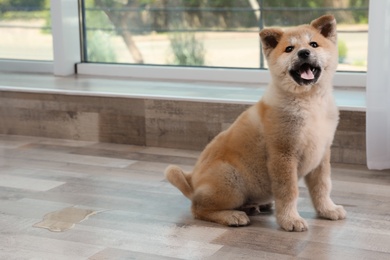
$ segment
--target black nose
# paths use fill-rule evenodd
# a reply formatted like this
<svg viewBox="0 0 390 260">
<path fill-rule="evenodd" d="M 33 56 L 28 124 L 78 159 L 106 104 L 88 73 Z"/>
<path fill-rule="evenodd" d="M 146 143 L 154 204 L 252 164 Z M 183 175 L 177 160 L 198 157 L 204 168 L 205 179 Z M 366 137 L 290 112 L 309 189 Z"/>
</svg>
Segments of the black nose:
<svg viewBox="0 0 390 260">
<path fill-rule="evenodd" d="M 310 50 L 306 49 L 305 49 L 298 51 L 298 56 L 303 59 L 307 59 L 310 55 Z"/>
</svg>

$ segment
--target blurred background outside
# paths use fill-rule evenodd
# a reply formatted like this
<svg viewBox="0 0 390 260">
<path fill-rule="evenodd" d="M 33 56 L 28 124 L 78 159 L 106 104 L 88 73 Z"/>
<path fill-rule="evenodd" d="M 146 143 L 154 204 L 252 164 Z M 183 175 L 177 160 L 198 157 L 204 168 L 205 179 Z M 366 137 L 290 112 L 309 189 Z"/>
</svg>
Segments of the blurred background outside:
<svg viewBox="0 0 390 260">
<path fill-rule="evenodd" d="M 83 62 L 131 64 L 195 66 L 235 68 L 266 68 L 267 66 L 262 56 L 258 33 L 261 28 L 275 26 L 287 28 L 293 26 L 306 23 L 324 14 L 333 14 L 338 21 L 339 71 L 366 71 L 367 61 L 368 26 L 368 8 L 369 0 L 314 0 L 300 1 L 278 0 L 85 0 L 82 2 L 83 30 Z M 50 0 L 0 0 L 0 59 L 53 60 L 53 53 L 50 20 Z"/>
</svg>

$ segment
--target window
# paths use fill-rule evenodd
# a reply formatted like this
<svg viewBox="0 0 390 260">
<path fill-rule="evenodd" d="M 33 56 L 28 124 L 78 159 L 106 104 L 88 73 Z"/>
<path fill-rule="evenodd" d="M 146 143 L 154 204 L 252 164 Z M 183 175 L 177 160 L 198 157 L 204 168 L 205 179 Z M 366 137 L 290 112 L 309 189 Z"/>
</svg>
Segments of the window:
<svg viewBox="0 0 390 260">
<path fill-rule="evenodd" d="M 30 60 L 49 61 L 53 60 L 53 52 L 50 19 L 50 6 L 49 1 L 43 0 L 0 0 L 0 59 L 9 59 Z"/>
<path fill-rule="evenodd" d="M 306 23 L 326 13 L 333 13 L 338 21 L 339 53 L 339 71 L 366 71 L 368 19 L 368 0 L 330 1 L 314 0 L 308 1 L 270 0 L 169 0 L 143 0 L 133 1 L 125 0 L 121 1 L 109 0 L 84 0 L 84 62 L 127 64 L 165 65 L 235 68 L 247 68 L 251 69 L 266 68 L 266 63 L 262 54 L 258 33 L 259 29 L 270 26 L 287 27 Z"/>
<path fill-rule="evenodd" d="M 107 76 L 120 76 L 156 79 L 196 80 L 237 82 L 266 84 L 270 78 L 269 73 L 261 68 L 268 67 L 262 56 L 258 34 L 259 28 L 266 26 L 279 26 L 286 27 L 307 22 L 325 13 L 333 13 L 338 19 L 341 64 L 335 78 L 335 86 L 365 86 L 366 70 L 368 0 L 328 1 L 313 0 L 305 1 L 269 0 L 103 0 L 0 0 L 0 71 L 43 72 L 58 75 L 83 74 Z M 21 39 L 11 34 L 22 31 L 25 37 Z M 33 40 L 29 36 L 32 32 L 40 37 Z"/>
</svg>

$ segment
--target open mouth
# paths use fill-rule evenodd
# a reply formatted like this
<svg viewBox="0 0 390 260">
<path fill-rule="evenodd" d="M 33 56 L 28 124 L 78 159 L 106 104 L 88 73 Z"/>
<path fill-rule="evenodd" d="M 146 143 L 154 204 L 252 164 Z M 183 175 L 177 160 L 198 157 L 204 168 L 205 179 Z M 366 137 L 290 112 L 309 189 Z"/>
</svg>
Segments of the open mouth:
<svg viewBox="0 0 390 260">
<path fill-rule="evenodd" d="M 315 83 L 318 79 L 321 73 L 321 68 L 317 66 L 308 63 L 304 63 L 297 66 L 296 66 L 291 70 L 289 72 L 290 74 L 296 82 L 300 85 L 306 85 Z"/>
</svg>

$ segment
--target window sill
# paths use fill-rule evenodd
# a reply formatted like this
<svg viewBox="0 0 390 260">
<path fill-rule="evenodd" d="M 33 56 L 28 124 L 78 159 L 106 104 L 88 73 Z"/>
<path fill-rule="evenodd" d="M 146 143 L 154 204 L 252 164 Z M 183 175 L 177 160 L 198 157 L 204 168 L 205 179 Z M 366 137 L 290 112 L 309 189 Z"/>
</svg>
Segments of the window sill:
<svg viewBox="0 0 390 260">
<path fill-rule="evenodd" d="M 68 95 L 110 97 L 121 97 L 142 98 L 166 100 L 180 100 L 200 102 L 221 103 L 253 104 L 260 98 L 266 86 L 264 84 L 222 83 L 195 82 L 193 81 L 164 81 L 101 77 L 84 76 L 62 77 L 55 77 L 51 75 L 40 74 L 0 73 L 0 91 L 10 91 L 34 93 L 52 93 Z M 365 88 L 335 88 L 335 96 L 336 102 L 340 110 L 345 111 L 366 111 L 365 94 Z"/>
</svg>

